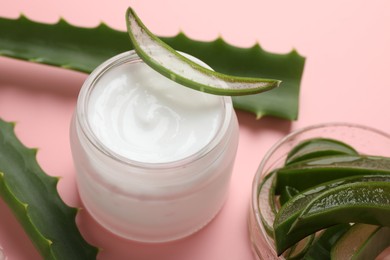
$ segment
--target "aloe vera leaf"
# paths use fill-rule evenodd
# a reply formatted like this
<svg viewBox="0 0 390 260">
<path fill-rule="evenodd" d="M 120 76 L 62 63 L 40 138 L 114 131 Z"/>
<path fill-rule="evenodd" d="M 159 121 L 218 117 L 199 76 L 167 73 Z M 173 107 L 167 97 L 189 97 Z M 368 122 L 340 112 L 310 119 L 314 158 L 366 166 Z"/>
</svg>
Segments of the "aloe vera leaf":
<svg viewBox="0 0 390 260">
<path fill-rule="evenodd" d="M 390 182 L 384 181 L 371 182 L 350 183 L 333 188 L 321 194 L 311 201 L 301 213 L 291 226 L 285 238 L 285 242 L 290 243 L 295 240 L 299 240 L 320 230 L 336 224 L 345 223 L 363 223 L 390 227 Z M 281 243 L 282 247 L 286 246 Z"/>
<path fill-rule="evenodd" d="M 390 177 L 390 158 L 378 156 L 340 155 L 334 155 L 310 159 L 289 165 L 278 170 L 277 174 L 276 193 L 279 194 L 285 186 L 291 186 L 301 191 L 322 183 L 345 177 L 363 175 L 388 174 Z"/>
<path fill-rule="evenodd" d="M 263 92 L 279 86 L 280 80 L 271 79 L 244 77 L 239 77 L 220 73 L 204 67 L 181 54 L 157 37 L 146 27 L 133 9 L 129 7 L 126 13 L 126 20 L 128 33 L 134 48 L 141 59 L 153 69 L 162 75 L 184 86 L 203 92 L 220 95 L 235 96 L 255 94 Z"/>
<path fill-rule="evenodd" d="M 290 248 L 286 257 L 287 260 L 298 260 L 302 259 L 302 258 L 310 248 L 315 238 L 315 234 L 313 234 L 304 238 L 296 244 Z"/>
<path fill-rule="evenodd" d="M 121 32 L 111 29 L 104 24 L 92 29 L 75 27 L 62 20 L 55 24 L 47 24 L 34 22 L 23 16 L 17 19 L 12 19 L 0 18 L 0 55 L 45 64 L 57 66 L 82 72 L 89 73 L 96 67 L 104 61 L 122 52 L 133 49 L 126 33 Z"/>
<path fill-rule="evenodd" d="M 0 119 L 0 195 L 11 209 L 33 243 L 44 259 L 95 259 L 98 251 L 98 249 L 88 244 L 81 235 L 76 225 L 75 220 L 77 209 L 68 207 L 60 198 L 56 188 L 58 178 L 47 176 L 39 166 L 36 160 L 36 149 L 28 149 L 16 138 L 14 131 L 14 124 L 6 122 Z"/>
<path fill-rule="evenodd" d="M 275 215 L 277 211 L 275 203 L 274 189 L 275 185 L 275 181 L 276 173 L 274 172 L 267 175 L 263 180 L 258 189 L 258 195 L 257 195 L 259 202 L 259 212 L 260 218 L 264 227 L 264 228 L 268 235 L 273 236 L 273 222 L 275 218 Z"/>
<path fill-rule="evenodd" d="M 331 255 L 332 259 L 346 259 L 357 260 L 374 259 L 385 249 L 390 245 L 390 228 L 388 227 L 379 226 L 364 224 L 357 223 L 352 226 L 334 245 L 331 250 Z"/>
<path fill-rule="evenodd" d="M 161 39 L 175 49 L 187 53 L 200 59 L 216 70 L 226 74 L 247 77 L 277 78 L 283 81 L 282 86 L 264 93 L 248 96 L 232 97 L 235 108 L 254 113 L 258 118 L 264 115 L 276 116 L 294 121 L 298 115 L 299 88 L 304 66 L 305 59 L 295 51 L 283 55 L 270 53 L 263 50 L 257 44 L 251 48 L 239 48 L 228 44 L 220 38 L 210 42 L 195 41 L 188 38 L 182 32 L 174 37 L 161 37 Z M 72 26 L 62 19 L 57 24 L 47 24 L 30 21 L 26 17 L 22 16 L 17 19 L 0 18 L 0 55 L 30 61 L 57 66 L 78 71 L 89 73 L 102 62 L 115 55 L 133 49 L 126 32 L 116 31 L 102 24 L 95 28 L 84 28 Z"/>
<path fill-rule="evenodd" d="M 358 152 L 354 148 L 347 144 L 343 142 L 337 140 L 325 138 L 311 138 L 303 141 L 297 145 L 288 153 L 285 164 L 286 165 L 313 158 L 325 156 L 336 155 L 341 154 L 358 155 Z"/>
<path fill-rule="evenodd" d="M 355 183 L 344 184 L 329 190 L 321 194 L 311 201 L 301 213 L 292 226 L 289 232 L 292 233 L 296 230 L 302 229 L 307 231 L 315 229 L 319 230 L 320 228 L 332 225 L 338 223 L 363 223 L 390 227 L 390 181 L 387 177 L 383 180 L 373 181 L 374 180 Z"/>
<path fill-rule="evenodd" d="M 274 229 L 274 237 L 277 250 L 279 255 L 287 249 L 299 241 L 306 236 L 312 234 L 311 230 L 306 230 L 305 228 L 297 229 L 301 224 L 296 224 L 297 220 L 309 205 L 328 192 L 336 189 L 339 187 L 350 185 L 378 182 L 390 182 L 390 175 L 369 175 L 365 176 L 352 176 L 321 184 L 303 191 L 289 200 L 286 204 L 283 205 L 276 215 L 273 227 Z M 292 233 L 293 225 L 296 230 Z M 336 218 L 331 218 L 328 220 L 333 220 Z"/>
<path fill-rule="evenodd" d="M 286 186 L 284 187 L 283 187 L 280 195 L 279 198 L 280 205 L 284 205 L 286 203 L 293 197 L 298 194 L 299 194 L 299 190 L 295 189 L 294 187 Z"/>
<path fill-rule="evenodd" d="M 344 224 L 339 224 L 328 228 L 322 232 L 310 247 L 302 259 L 305 260 L 326 260 L 331 259 L 331 250 L 341 236 L 343 236 L 350 228 L 350 224 L 342 223 Z M 345 259 L 344 257 L 339 259 Z"/>
</svg>

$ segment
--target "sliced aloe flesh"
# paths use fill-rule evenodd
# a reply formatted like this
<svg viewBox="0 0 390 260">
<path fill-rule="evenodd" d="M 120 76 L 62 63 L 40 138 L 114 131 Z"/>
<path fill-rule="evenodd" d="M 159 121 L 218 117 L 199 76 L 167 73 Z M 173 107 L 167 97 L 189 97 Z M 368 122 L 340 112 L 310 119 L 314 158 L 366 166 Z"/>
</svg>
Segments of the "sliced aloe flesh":
<svg viewBox="0 0 390 260">
<path fill-rule="evenodd" d="M 280 195 L 279 197 L 279 201 L 281 205 L 283 205 L 289 201 L 292 198 L 296 195 L 299 194 L 299 190 L 298 190 L 293 187 L 289 186 L 285 186 L 282 190 Z"/>
<path fill-rule="evenodd" d="M 275 217 L 277 211 L 275 203 L 276 199 L 274 195 L 275 184 L 275 180 L 276 174 L 273 172 L 266 176 L 263 181 L 260 185 L 258 190 L 259 206 L 260 219 L 261 219 L 263 226 L 265 230 L 269 236 L 273 237 L 273 224 Z M 309 249 L 310 245 L 314 239 L 314 236 L 310 236 L 300 241 L 295 245 L 291 249 L 287 254 L 286 258 L 291 260 L 298 259 Z"/>
<path fill-rule="evenodd" d="M 126 15 L 128 33 L 133 44 L 135 50 L 142 60 L 158 72 L 174 81 L 191 88 L 201 91 L 213 94 L 234 96 L 241 95 L 255 94 L 269 90 L 279 86 L 280 80 L 242 77 L 232 76 L 216 72 L 203 67 L 180 54 L 149 31 L 138 17 L 132 8 L 128 8 Z"/>
<path fill-rule="evenodd" d="M 286 259 L 291 260 L 297 260 L 302 259 L 302 258 L 307 252 L 310 249 L 315 238 L 315 234 L 313 234 L 311 235 L 306 237 L 293 246 L 291 248 L 288 253 L 286 257 Z"/>
<path fill-rule="evenodd" d="M 314 241 L 315 235 L 311 235 L 303 239 L 293 246 L 288 251 L 285 255 L 286 259 L 290 260 L 301 259 L 302 257 L 310 247 L 313 241 Z M 292 198 L 296 195 L 299 194 L 299 191 L 292 187 L 286 186 L 283 190 L 283 191 L 279 197 L 280 206 L 281 205 L 283 205 Z"/>
<path fill-rule="evenodd" d="M 388 204 L 383 206 L 372 204 L 372 208 L 368 209 L 364 206 L 359 205 L 354 207 L 348 199 L 349 198 L 353 201 L 360 199 L 367 199 L 368 195 L 363 192 L 372 192 L 374 196 L 381 194 L 373 183 L 384 183 L 385 187 L 389 186 L 389 193 L 390 191 L 390 176 L 385 175 L 383 176 L 357 176 L 341 179 L 316 186 L 302 192 L 295 196 L 280 209 L 276 215 L 273 227 L 275 243 L 278 255 L 282 253 L 288 248 L 295 244 L 307 236 L 325 227 L 340 223 L 344 223 L 346 218 L 347 220 L 353 222 L 349 217 L 353 218 L 355 213 L 359 220 L 370 221 L 377 221 L 377 223 L 384 223 L 390 220 L 389 215 L 385 215 L 384 219 L 379 219 L 370 215 L 379 213 L 379 218 L 383 212 L 390 213 L 386 207 L 390 207 L 390 198 Z M 352 198 L 346 196 L 340 197 L 345 193 L 354 189 L 356 184 L 358 190 L 360 185 L 366 185 L 357 192 L 356 196 Z M 331 214 L 339 211 L 336 218 Z M 384 192 L 383 196 L 378 198 L 386 199 L 386 194 Z M 356 212 L 363 212 L 367 215 L 360 215 Z M 328 203 L 321 205 L 324 200 Z M 313 214 L 313 210 L 319 210 Z M 341 198 L 345 199 L 342 204 Z M 362 219 L 367 216 L 369 218 Z"/>
<path fill-rule="evenodd" d="M 293 198 L 283 205 L 276 215 L 273 228 L 274 228 L 274 237 L 277 248 L 281 248 L 283 244 L 285 244 L 286 235 L 295 221 L 304 209 L 311 201 L 322 193 L 327 190 L 338 186 L 342 184 L 354 182 L 360 182 L 362 178 L 347 178 L 337 181 L 328 183 L 314 187 L 311 189 L 304 191 L 293 197 Z M 287 246 L 283 246 L 283 249 L 278 250 L 278 254 L 282 253 L 282 252 L 302 239 L 303 238 L 293 238 L 288 244 Z"/>
<path fill-rule="evenodd" d="M 312 139 L 306 140 L 302 142 L 293 148 L 289 153 L 287 157 L 285 165 L 287 165 L 309 159 L 318 157 L 341 154 L 358 155 L 358 152 L 353 148 L 347 144 L 334 139 L 322 138 L 314 138 Z"/>
<path fill-rule="evenodd" d="M 319 234 L 315 241 L 312 244 L 306 254 L 300 259 L 305 260 L 326 260 L 331 259 L 331 250 L 333 246 L 343 234 L 344 234 L 349 230 L 350 226 L 349 224 L 340 224 L 328 228 Z M 348 259 L 346 258 L 339 258 L 342 259 Z"/>
<path fill-rule="evenodd" d="M 357 260 L 374 259 L 385 249 L 390 245 L 390 228 L 372 225 L 364 224 L 355 224 L 351 229 L 340 238 L 334 246 L 331 251 L 331 255 L 332 259 L 350 259 Z"/>
<path fill-rule="evenodd" d="M 369 156 L 343 155 L 334 155 L 307 160 L 284 167 L 277 171 L 276 193 L 279 195 L 284 186 L 290 186 L 300 190 L 304 190 L 328 181 L 355 175 L 379 175 L 390 174 L 390 158 Z"/>
<path fill-rule="evenodd" d="M 302 211 L 300 215 L 293 224 L 287 234 L 287 241 L 290 237 L 296 239 L 300 239 L 321 229 L 340 223 L 362 223 L 386 226 L 390 226 L 390 182 L 365 182 L 342 185 L 325 192 L 311 201 L 307 207 Z"/>
<path fill-rule="evenodd" d="M 258 190 L 259 210 L 260 218 L 262 222 L 264 228 L 268 235 L 273 236 L 273 223 L 275 218 L 276 210 L 274 194 L 275 181 L 276 173 L 272 173 L 267 175 L 264 179 L 260 185 Z"/>
</svg>

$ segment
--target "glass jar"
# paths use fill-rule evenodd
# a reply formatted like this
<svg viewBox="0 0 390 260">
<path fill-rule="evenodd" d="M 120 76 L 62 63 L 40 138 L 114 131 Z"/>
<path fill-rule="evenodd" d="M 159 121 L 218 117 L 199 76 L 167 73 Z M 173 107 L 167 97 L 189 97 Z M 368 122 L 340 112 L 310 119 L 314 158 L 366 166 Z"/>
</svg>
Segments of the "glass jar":
<svg viewBox="0 0 390 260">
<path fill-rule="evenodd" d="M 76 179 L 79 192 L 83 205 L 96 221 L 115 234 L 128 239 L 144 242 L 164 242 L 179 239 L 189 235 L 204 227 L 219 211 L 223 205 L 227 195 L 238 143 L 238 123 L 230 97 L 215 96 L 222 112 L 221 120 L 217 124 L 216 132 L 205 145 L 192 153 L 173 161 L 151 162 L 128 158 L 111 147 L 100 138 L 90 119 L 93 107 L 88 106 L 99 82 L 115 80 L 112 75 L 119 75 L 123 72 L 110 74 L 113 70 L 118 72 L 126 66 L 126 73 L 128 77 L 135 77 L 137 72 L 134 66 L 143 66 L 149 68 L 137 55 L 133 50 L 113 57 L 96 68 L 86 80 L 79 94 L 76 110 L 73 117 L 70 130 L 71 148 L 76 171 Z M 163 77 L 155 71 L 152 77 Z M 113 133 L 110 137 L 115 138 L 115 133 Z M 197 109 L 196 106 L 187 109 Z"/>
<path fill-rule="evenodd" d="M 263 179 L 275 169 L 284 165 L 288 153 L 293 147 L 305 140 L 318 137 L 335 139 L 346 143 L 350 145 L 362 154 L 384 156 L 390 157 L 390 135 L 369 127 L 354 124 L 342 123 L 328 123 L 324 124 L 316 125 L 297 130 L 291 133 L 276 143 L 267 153 L 263 159 L 257 171 L 253 181 L 252 190 L 251 204 L 248 223 L 251 243 L 253 251 L 257 259 L 286 259 L 282 256 L 278 257 L 275 248 L 273 239 L 268 234 L 262 223 L 260 215 L 260 210 L 263 205 L 258 193 L 258 186 L 262 183 Z"/>
</svg>

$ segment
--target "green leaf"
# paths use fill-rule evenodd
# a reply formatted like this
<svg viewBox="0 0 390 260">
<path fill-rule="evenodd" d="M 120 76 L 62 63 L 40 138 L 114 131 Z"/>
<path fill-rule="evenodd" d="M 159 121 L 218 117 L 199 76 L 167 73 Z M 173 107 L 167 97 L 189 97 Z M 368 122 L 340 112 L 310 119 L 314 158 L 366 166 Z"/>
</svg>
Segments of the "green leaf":
<svg viewBox="0 0 390 260">
<path fill-rule="evenodd" d="M 305 190 L 292 198 L 285 204 L 281 208 L 276 215 L 273 225 L 275 242 L 276 247 L 279 254 L 305 237 L 321 229 L 333 224 L 353 222 L 350 218 L 354 213 L 359 212 L 354 220 L 361 221 L 379 221 L 380 224 L 384 223 L 383 218 L 375 216 L 375 214 L 382 214 L 386 210 L 383 201 L 390 196 L 383 192 L 384 196 L 377 196 L 381 191 L 376 189 L 390 190 L 390 177 L 389 175 L 365 175 L 363 176 L 352 176 L 331 181 Z M 348 196 L 342 193 L 354 185 L 357 187 L 364 186 L 350 192 Z M 368 202 L 364 206 L 360 206 L 358 201 L 366 198 Z M 385 188 L 382 187 L 378 188 L 375 183 L 380 183 L 389 187 Z M 345 205 L 355 202 L 357 207 Z M 323 203 L 328 198 L 326 203 L 320 206 L 321 198 Z M 317 210 L 317 213 L 312 213 L 310 209 Z M 372 199 L 372 195 L 378 200 Z M 375 210 L 377 206 L 380 210 Z M 366 192 L 370 192 L 374 190 L 371 194 Z M 355 193 L 354 198 L 351 196 Z M 368 209 L 371 207 L 372 212 Z M 390 207 L 386 207 L 388 211 Z M 390 225 L 390 221 L 386 222 Z M 310 224 L 308 220 L 312 221 Z M 344 221 L 348 218 L 347 222 Z"/>
<path fill-rule="evenodd" d="M 45 174 L 39 166 L 36 160 L 36 149 L 28 149 L 16 138 L 14 131 L 14 124 L 5 122 L 0 119 L 0 195 L 12 210 L 22 226 L 44 259 L 95 259 L 98 251 L 98 249 L 88 244 L 82 237 L 76 225 L 75 220 L 77 209 L 69 207 L 61 200 L 56 189 L 58 178 L 51 177 Z"/>
<path fill-rule="evenodd" d="M 232 76 L 214 71 L 203 66 L 178 52 L 149 31 L 147 27 L 142 22 L 132 8 L 128 8 L 126 15 L 126 19 L 129 36 L 136 52 L 141 59 L 153 69 L 166 77 L 187 87 L 200 91 L 218 95 L 235 96 L 254 94 L 263 92 L 279 86 L 280 80 L 257 78 Z"/>
<path fill-rule="evenodd" d="M 336 243 L 332 246 L 330 254 L 330 259 L 351 259 L 355 260 L 376 259 L 380 253 L 390 245 L 390 228 L 388 227 L 371 225 L 367 224 L 355 223 L 351 228 L 338 239 Z"/>
<path fill-rule="evenodd" d="M 126 33 L 113 30 L 103 24 L 98 27 L 92 29 L 75 27 L 62 20 L 57 23 L 52 25 L 32 22 L 22 15 L 18 20 L 0 18 L 0 55 L 46 64 L 63 67 L 69 69 L 89 73 L 102 62 L 109 58 L 132 48 Z"/>
<path fill-rule="evenodd" d="M 258 118 L 264 115 L 271 115 L 293 120 L 297 118 L 298 112 L 299 88 L 304 66 L 304 58 L 294 51 L 286 55 L 268 53 L 256 45 L 251 48 L 240 48 L 229 45 L 220 38 L 210 42 L 193 41 L 181 33 L 174 37 L 160 38 L 174 49 L 185 52 L 200 59 L 217 71 L 222 73 L 245 77 L 277 78 L 283 81 L 280 87 L 260 94 L 238 97 L 234 97 L 233 101 L 236 108 L 254 113 Z M 102 24 L 95 28 L 82 28 L 73 26 L 62 20 L 55 24 L 46 24 L 33 22 L 22 16 L 18 19 L 10 19 L 0 18 L 0 55 L 52 65 L 89 73 L 102 62 L 119 53 L 132 49 L 127 33 L 114 30 Z"/>
<path fill-rule="evenodd" d="M 335 225 L 326 229 L 322 232 L 319 233 L 316 239 L 302 259 L 303 260 L 326 260 L 331 259 L 330 253 L 331 249 L 341 236 L 345 234 L 349 229 L 351 225 L 344 223 Z M 338 258 L 341 259 L 346 259 L 344 258 Z"/>
</svg>

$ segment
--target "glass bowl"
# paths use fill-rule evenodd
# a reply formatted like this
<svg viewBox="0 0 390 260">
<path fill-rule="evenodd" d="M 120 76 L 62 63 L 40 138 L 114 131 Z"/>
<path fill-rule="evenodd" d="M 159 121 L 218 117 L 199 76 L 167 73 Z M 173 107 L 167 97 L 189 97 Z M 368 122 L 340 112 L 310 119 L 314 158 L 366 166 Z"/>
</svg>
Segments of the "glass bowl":
<svg viewBox="0 0 390 260">
<path fill-rule="evenodd" d="M 276 143 L 267 153 L 261 163 L 257 171 L 253 181 L 251 203 L 249 218 L 249 232 L 253 250 L 257 259 L 286 259 L 282 256 L 278 257 L 275 251 L 273 239 L 267 234 L 260 218 L 259 209 L 262 205 L 259 205 L 258 188 L 263 179 L 274 169 L 283 165 L 289 151 L 296 145 L 304 140 L 317 137 L 330 138 L 336 139 L 345 142 L 355 148 L 359 153 L 364 154 L 387 156 L 390 157 L 390 135 L 375 129 L 365 126 L 346 123 L 328 123 L 308 127 L 294 131 Z"/>
</svg>

